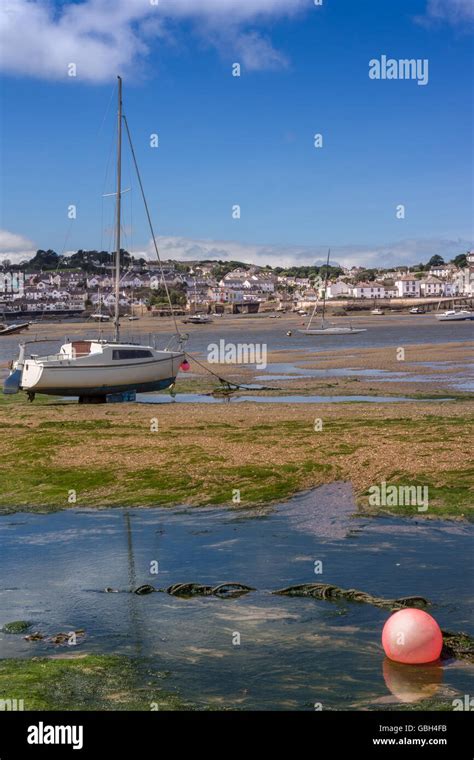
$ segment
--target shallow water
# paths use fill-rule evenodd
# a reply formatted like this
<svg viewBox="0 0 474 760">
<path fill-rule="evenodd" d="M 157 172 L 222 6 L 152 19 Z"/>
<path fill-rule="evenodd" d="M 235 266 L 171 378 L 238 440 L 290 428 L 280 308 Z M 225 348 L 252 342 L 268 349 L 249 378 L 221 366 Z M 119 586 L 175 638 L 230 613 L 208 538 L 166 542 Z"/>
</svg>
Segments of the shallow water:
<svg viewBox="0 0 474 760">
<path fill-rule="evenodd" d="M 351 367 L 322 369 L 304 366 L 305 362 L 291 363 L 291 362 L 269 364 L 264 375 L 257 375 L 254 379 L 260 382 L 273 382 L 285 380 L 298 379 L 302 377 L 307 378 L 357 377 L 366 378 L 373 382 L 424 382 L 437 383 L 452 388 L 463 390 L 474 390 L 474 381 L 471 365 L 452 362 L 410 362 L 412 366 L 436 369 L 450 369 L 450 372 L 431 375 L 418 375 L 413 372 L 394 371 L 373 368 L 363 369 Z"/>
<path fill-rule="evenodd" d="M 443 401 L 450 400 L 449 398 L 415 399 L 408 397 L 403 397 L 351 395 L 328 396 L 316 395 L 298 395 L 254 396 L 248 395 L 221 397 L 217 397 L 201 394 L 177 394 L 173 395 L 141 394 L 136 398 L 139 403 L 159 404 L 180 403 L 233 404 L 241 402 L 264 403 L 339 403 L 356 402 L 383 403 L 416 401 L 420 403 L 434 401 Z"/>
<path fill-rule="evenodd" d="M 474 590 L 466 564 L 473 547 L 473 527 L 467 524 L 388 518 L 350 518 L 355 506 L 350 486 L 335 483 L 298 496 L 276 507 L 255 510 L 195 509 L 139 509 L 72 510 L 46 515 L 23 513 L 0 517 L 0 623 L 23 619 L 33 621 L 33 629 L 49 633 L 85 628 L 88 636 L 73 651 L 127 654 L 170 674 L 161 686 L 203 706 L 249 709 L 313 709 L 316 702 L 324 708 L 371 708 L 430 697 L 447 704 L 460 695 L 472 693 L 472 667 L 458 661 L 427 667 L 396 666 L 385 660 L 380 644 L 381 631 L 389 612 L 369 605 L 272 596 L 270 591 L 289 584 L 323 582 L 362 589 L 387 598 L 419 593 L 435 602 L 431 610 L 443 628 L 474 633 L 470 607 Z M 213 583 L 236 580 L 259 589 L 234 601 L 209 598 L 179 599 L 163 594 L 140 596 L 124 592 L 145 582 L 162 587 L 178 581 Z M 0 634 L 0 657 L 29 657 L 65 651 L 43 642 L 25 642 L 21 636 Z M 150 562 L 159 561 L 159 576 L 149 574 Z M 125 591 L 117 594 L 101 593 L 107 585 Z M 314 575 L 314 562 L 323 561 L 323 574 Z M 240 647 L 232 644 L 234 633 L 240 633 Z"/>
<path fill-rule="evenodd" d="M 387 315 L 380 321 L 357 317 L 353 319 L 355 327 L 360 322 L 363 327 L 367 327 L 367 332 L 349 335 L 315 336 L 306 336 L 296 331 L 302 324 L 292 319 L 270 320 L 264 317 L 242 317 L 229 323 L 226 318 L 215 321 L 211 324 L 188 327 L 189 339 L 186 350 L 207 355 L 209 344 L 223 338 L 229 342 L 266 342 L 269 352 L 290 349 L 304 350 L 310 356 L 322 352 L 343 350 L 345 355 L 351 348 L 391 346 L 395 347 L 426 343 L 434 344 L 448 342 L 471 340 L 473 335 L 473 326 L 471 322 L 440 323 L 431 315 L 414 317 L 407 315 Z M 20 335 L 0 338 L 0 362 L 17 357 L 18 345 L 21 340 L 30 340 L 36 336 L 33 325 L 28 332 Z M 159 337 L 157 345 L 164 348 L 173 335 L 169 330 L 164 331 L 157 319 L 155 333 Z M 37 354 L 50 353 L 63 342 L 63 338 L 58 338 L 57 344 L 51 343 L 38 344 L 32 350 Z M 141 335 L 139 328 L 133 333 L 123 332 L 123 340 L 133 339 L 147 342 L 150 338 L 149 332 L 144 330 Z M 98 329 L 92 326 L 85 331 L 84 338 L 98 338 Z M 63 326 L 65 341 L 69 328 L 67 322 Z M 335 324 L 345 324 L 347 320 L 342 319 Z M 288 328 L 293 334 L 287 337 Z"/>
</svg>

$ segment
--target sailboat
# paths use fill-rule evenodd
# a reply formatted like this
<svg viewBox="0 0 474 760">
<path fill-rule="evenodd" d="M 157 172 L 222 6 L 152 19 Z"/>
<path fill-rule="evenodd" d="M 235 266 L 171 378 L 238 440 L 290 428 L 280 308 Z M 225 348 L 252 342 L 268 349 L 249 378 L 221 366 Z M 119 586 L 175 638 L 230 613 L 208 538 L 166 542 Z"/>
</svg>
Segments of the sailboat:
<svg viewBox="0 0 474 760">
<path fill-rule="evenodd" d="M 34 355 L 26 358 L 26 343 L 20 345 L 19 357 L 12 365 L 11 373 L 4 383 L 4 393 L 9 394 L 25 391 L 32 402 L 36 393 L 77 397 L 81 403 L 105 402 L 109 394 L 130 394 L 166 389 L 174 384 L 181 364 L 186 359 L 183 347 L 184 336 L 180 336 L 176 325 L 177 341 L 177 350 L 159 350 L 154 346 L 122 341 L 120 335 L 120 315 L 119 310 L 120 288 L 121 201 L 122 121 L 124 121 L 152 235 L 160 264 L 159 254 L 126 118 L 122 111 L 122 78 L 118 77 L 117 175 L 116 201 L 115 272 L 114 339 L 76 340 L 64 343 L 57 354 L 39 357 Z"/>
<path fill-rule="evenodd" d="M 311 327 L 317 308 L 317 302 L 316 302 L 307 327 L 303 329 L 298 330 L 299 333 L 306 335 L 334 335 L 353 334 L 365 332 L 367 328 L 353 328 L 351 323 L 349 326 L 335 326 L 325 321 L 325 310 L 328 275 L 330 255 L 330 250 L 329 248 L 327 259 L 323 297 L 321 324 L 320 328 L 313 328 Z"/>
<path fill-rule="evenodd" d="M 110 315 L 102 313 L 102 302 L 101 289 L 99 285 L 97 294 L 98 298 L 98 304 L 99 308 L 98 312 L 92 313 L 90 319 L 96 322 L 110 322 Z"/>
<path fill-rule="evenodd" d="M 474 312 L 463 304 L 464 299 L 455 299 L 454 298 L 447 302 L 453 307 L 443 312 L 439 311 L 443 300 L 438 301 L 437 313 L 434 315 L 438 321 L 445 322 L 474 320 Z"/>
<path fill-rule="evenodd" d="M 194 313 L 183 320 L 183 323 L 198 324 L 208 324 L 213 322 L 212 318 L 207 314 L 197 312 L 197 280 L 195 276 L 194 285 Z"/>
</svg>

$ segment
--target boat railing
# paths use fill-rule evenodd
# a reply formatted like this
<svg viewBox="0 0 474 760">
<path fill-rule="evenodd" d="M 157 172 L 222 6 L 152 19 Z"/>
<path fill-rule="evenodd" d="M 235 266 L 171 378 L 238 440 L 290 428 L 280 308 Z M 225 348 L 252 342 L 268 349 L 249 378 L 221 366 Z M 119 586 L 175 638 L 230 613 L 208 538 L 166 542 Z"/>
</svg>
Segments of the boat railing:
<svg viewBox="0 0 474 760">
<path fill-rule="evenodd" d="M 28 359 L 38 362 L 65 361 L 69 361 L 74 358 L 76 358 L 68 354 L 60 353 L 55 353 L 57 354 L 52 354 L 44 356 L 32 355 Z"/>
</svg>

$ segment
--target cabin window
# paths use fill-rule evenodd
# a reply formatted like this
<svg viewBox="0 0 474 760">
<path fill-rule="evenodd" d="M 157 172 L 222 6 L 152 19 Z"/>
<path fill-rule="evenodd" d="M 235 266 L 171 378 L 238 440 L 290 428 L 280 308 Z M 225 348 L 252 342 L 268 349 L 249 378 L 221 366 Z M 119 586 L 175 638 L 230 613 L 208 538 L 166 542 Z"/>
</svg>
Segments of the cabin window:
<svg viewBox="0 0 474 760">
<path fill-rule="evenodd" d="M 112 356 L 113 360 L 137 359 L 148 358 L 152 358 L 152 354 L 149 350 L 129 349 L 114 349 Z"/>
</svg>

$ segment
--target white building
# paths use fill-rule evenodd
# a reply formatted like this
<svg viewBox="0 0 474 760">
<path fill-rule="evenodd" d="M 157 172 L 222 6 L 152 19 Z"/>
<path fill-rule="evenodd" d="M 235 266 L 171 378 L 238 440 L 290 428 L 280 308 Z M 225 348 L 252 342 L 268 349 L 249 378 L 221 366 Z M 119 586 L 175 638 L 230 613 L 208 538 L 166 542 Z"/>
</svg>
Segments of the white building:
<svg viewBox="0 0 474 760">
<path fill-rule="evenodd" d="M 245 279 L 243 284 L 246 289 L 251 289 L 263 293 L 275 293 L 275 277 L 268 273 L 254 273 Z"/>
<path fill-rule="evenodd" d="M 410 275 L 406 275 L 401 277 L 395 281 L 395 286 L 397 290 L 397 296 L 401 298 L 412 297 L 420 297 L 420 281 Z"/>
<path fill-rule="evenodd" d="M 327 288 L 327 299 L 342 297 L 352 295 L 353 288 L 345 282 L 341 280 L 339 280 L 333 283 L 329 281 Z"/>
<path fill-rule="evenodd" d="M 379 298 L 385 298 L 385 286 L 379 283 L 375 282 L 360 282 L 355 285 L 352 290 L 353 296 L 356 298 L 365 298 L 370 299 Z"/>
<path fill-rule="evenodd" d="M 474 297 L 474 255 L 471 254 L 473 258 L 473 264 L 459 270 L 454 280 L 453 285 L 456 289 L 456 293 L 468 297 Z"/>
<path fill-rule="evenodd" d="M 453 276 L 457 270 L 457 267 L 453 264 L 443 264 L 435 267 L 431 267 L 429 274 L 430 276 L 435 277 L 446 279 Z"/>
<path fill-rule="evenodd" d="M 420 293 L 423 297 L 434 296 L 441 296 L 445 295 L 445 287 L 446 283 L 442 282 L 439 278 L 432 276 L 419 280 L 420 288 Z"/>
</svg>

